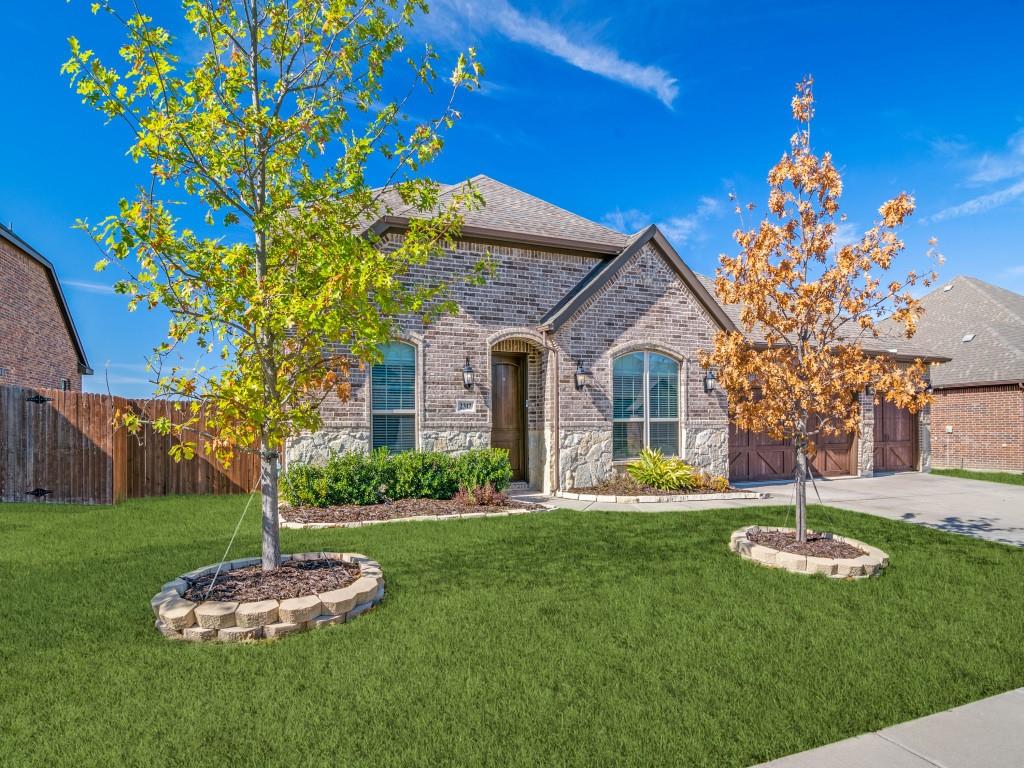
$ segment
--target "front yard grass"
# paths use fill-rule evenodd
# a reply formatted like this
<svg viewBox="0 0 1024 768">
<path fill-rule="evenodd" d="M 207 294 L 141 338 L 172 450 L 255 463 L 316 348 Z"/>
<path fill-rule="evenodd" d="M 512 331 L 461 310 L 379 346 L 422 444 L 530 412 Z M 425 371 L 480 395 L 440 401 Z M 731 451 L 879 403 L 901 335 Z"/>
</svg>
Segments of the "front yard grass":
<svg viewBox="0 0 1024 768">
<path fill-rule="evenodd" d="M 1020 631 L 1024 621 L 1024 550 L 835 509 L 811 508 L 809 525 L 848 534 L 888 551 L 893 561 L 882 578 L 846 583 L 761 568 L 728 552 L 728 533 L 748 523 L 784 524 L 792 516 L 780 507 L 673 513 L 546 512 L 516 517 L 282 532 L 283 552 L 327 549 L 362 552 L 380 561 L 388 584 L 383 606 L 347 625 L 250 646 L 172 643 L 155 632 L 148 601 L 166 579 L 219 558 L 245 501 L 241 497 L 136 500 L 116 507 L 0 505 L 4 535 L 0 555 L 0 660 L 4 671 L 0 710 L 0 763 L 7 766 L 100 765 L 679 765 L 744 766 L 948 708 L 1024 684 Z M 258 506 L 252 505 L 233 554 L 258 553 Z"/>
<path fill-rule="evenodd" d="M 1017 485 L 1024 485 L 1024 473 L 1016 472 L 977 471 L 958 469 L 933 469 L 932 473 L 938 475 Z"/>
</svg>

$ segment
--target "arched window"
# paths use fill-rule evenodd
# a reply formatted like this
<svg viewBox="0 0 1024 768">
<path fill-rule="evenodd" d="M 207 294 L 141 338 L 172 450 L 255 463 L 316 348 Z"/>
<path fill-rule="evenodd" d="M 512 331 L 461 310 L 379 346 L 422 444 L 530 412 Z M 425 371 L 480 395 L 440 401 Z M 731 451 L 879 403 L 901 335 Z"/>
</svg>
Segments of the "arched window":
<svg viewBox="0 0 1024 768">
<path fill-rule="evenodd" d="M 613 460 L 633 458 L 645 447 L 659 449 L 666 455 L 679 455 L 679 364 L 672 359 L 654 352 L 641 351 L 620 356 L 613 361 Z"/>
<path fill-rule="evenodd" d="M 415 449 L 415 378 L 416 354 L 413 346 L 398 341 L 379 346 L 383 359 L 371 367 L 371 442 L 373 449 L 385 447 L 394 453 Z"/>
</svg>

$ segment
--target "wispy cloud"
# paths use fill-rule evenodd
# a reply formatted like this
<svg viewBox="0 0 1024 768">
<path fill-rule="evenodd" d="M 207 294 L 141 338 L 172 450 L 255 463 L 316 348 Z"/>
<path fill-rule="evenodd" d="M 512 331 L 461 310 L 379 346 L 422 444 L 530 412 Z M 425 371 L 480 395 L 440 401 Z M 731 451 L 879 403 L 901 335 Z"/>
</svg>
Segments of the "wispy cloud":
<svg viewBox="0 0 1024 768">
<path fill-rule="evenodd" d="M 1024 129 L 1020 129 L 1008 138 L 1006 152 L 994 153 L 984 153 L 978 161 L 976 169 L 969 178 L 969 182 L 982 184 L 996 182 L 1024 175 Z"/>
<path fill-rule="evenodd" d="M 669 217 L 655 222 L 663 234 L 678 248 L 700 236 L 705 221 L 720 214 L 723 209 L 722 204 L 717 199 L 705 196 L 700 198 L 696 209 L 688 214 Z M 623 232 L 632 233 L 641 230 L 652 223 L 653 217 L 642 211 L 635 209 L 621 210 L 617 209 L 603 216 L 603 222 L 608 226 Z"/>
<path fill-rule="evenodd" d="M 960 217 L 978 214 L 1000 206 L 1024 196 L 1024 179 L 1010 186 L 995 192 L 978 196 L 960 204 L 946 208 L 927 218 L 926 221 L 937 222 Z"/>
<path fill-rule="evenodd" d="M 77 290 L 92 293 L 114 295 L 113 285 L 86 281 L 63 279 L 60 285 Z"/>
<path fill-rule="evenodd" d="M 571 34 L 540 17 L 525 15 L 504 0 L 489 0 L 485 2 L 474 2 L 470 0 L 447 0 L 446 4 L 478 28 L 496 30 L 510 40 L 537 48 L 580 69 L 653 95 L 670 109 L 678 94 L 678 80 L 661 67 L 641 64 L 626 59 L 613 49 L 589 40 L 576 33 Z"/>
<path fill-rule="evenodd" d="M 1005 150 L 998 152 L 987 152 L 964 163 L 969 170 L 964 181 L 965 185 L 975 187 L 991 187 L 1000 182 L 1014 181 L 1009 185 L 974 197 L 956 205 L 950 206 L 924 218 L 921 223 L 936 222 L 979 214 L 1012 202 L 1024 196 L 1024 129 L 1019 129 L 1007 139 Z"/>
<path fill-rule="evenodd" d="M 840 249 L 848 245 L 851 245 L 861 240 L 858 224 L 853 222 L 845 221 L 837 224 L 835 233 L 833 239 L 834 246 Z"/>
</svg>

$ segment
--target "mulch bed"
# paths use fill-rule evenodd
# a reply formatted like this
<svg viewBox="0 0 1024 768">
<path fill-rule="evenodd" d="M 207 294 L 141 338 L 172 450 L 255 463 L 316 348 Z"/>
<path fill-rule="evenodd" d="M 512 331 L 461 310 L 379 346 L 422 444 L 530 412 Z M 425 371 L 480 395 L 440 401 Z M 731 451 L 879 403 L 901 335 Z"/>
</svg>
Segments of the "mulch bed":
<svg viewBox="0 0 1024 768">
<path fill-rule="evenodd" d="M 182 597 L 197 602 L 208 600 L 231 601 L 253 601 L 269 599 L 283 599 L 321 593 L 345 587 L 360 577 L 359 565 L 333 560 L 324 560 L 288 561 L 273 571 L 264 573 L 259 565 L 221 573 L 217 578 L 213 588 L 207 596 L 210 585 L 214 578 L 212 574 L 195 579 L 186 590 Z"/>
<path fill-rule="evenodd" d="M 797 542 L 795 532 L 769 531 L 762 531 L 757 533 L 748 533 L 747 538 L 755 543 L 777 550 L 802 555 L 838 559 L 858 558 L 868 553 L 853 545 L 833 539 L 827 538 L 821 534 L 808 533 L 806 542 L 801 543 Z"/>
<path fill-rule="evenodd" d="M 323 508 L 313 507 L 290 507 L 282 511 L 286 520 L 303 523 L 342 523 L 389 520 L 399 518 L 433 515 L 452 516 L 471 513 L 490 513 L 506 511 L 510 509 L 542 509 L 541 505 L 509 500 L 500 504 L 486 505 L 476 505 L 464 503 L 454 499 L 443 500 L 433 499 L 401 499 L 380 504 L 370 505 L 343 505 Z"/>
<path fill-rule="evenodd" d="M 627 496 L 671 496 L 687 494 L 708 494 L 716 492 L 705 489 L 677 490 L 672 491 L 664 490 L 641 484 L 626 475 L 618 475 L 591 486 L 571 488 L 568 492 L 589 494 Z M 736 490 L 730 487 L 729 491 Z"/>
</svg>

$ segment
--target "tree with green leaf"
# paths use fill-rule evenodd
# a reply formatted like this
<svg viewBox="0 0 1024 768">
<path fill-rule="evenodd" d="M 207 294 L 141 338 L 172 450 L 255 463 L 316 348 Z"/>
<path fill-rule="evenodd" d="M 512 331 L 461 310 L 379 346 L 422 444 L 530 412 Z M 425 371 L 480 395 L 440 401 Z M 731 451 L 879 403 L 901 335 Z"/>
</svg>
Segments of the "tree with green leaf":
<svg viewBox="0 0 1024 768">
<path fill-rule="evenodd" d="M 429 47 L 405 69 L 395 65 L 416 16 L 428 10 L 420 0 L 182 0 L 183 14 L 202 53 L 196 64 L 183 65 L 177 40 L 134 3 L 131 15 L 121 15 L 109 0 L 92 4 L 93 13 L 108 13 L 125 31 L 118 65 L 108 65 L 73 37 L 63 69 L 86 104 L 130 128 L 130 157 L 149 168 L 149 181 L 98 226 L 79 221 L 104 253 L 97 270 L 116 263 L 125 271 L 114 290 L 128 297 L 129 309 L 165 307 L 170 313 L 167 339 L 154 350 L 157 395 L 180 398 L 188 406 L 181 424 L 162 419 L 152 427 L 175 438 L 175 459 L 191 458 L 196 445 L 189 432 L 206 411 L 209 449 L 226 464 L 236 451 L 260 447 L 264 570 L 276 568 L 280 561 L 277 501 L 278 449 L 290 435 L 320 426 L 320 404 L 332 390 L 347 398 L 349 361 L 373 362 L 379 345 L 395 337 L 397 317 L 412 314 L 425 320 L 454 309 L 445 285 L 416 283 L 405 276 L 457 238 L 464 209 L 481 204 L 472 188 L 441 203 L 439 185 L 424 177 L 424 167 L 442 151 L 445 134 L 460 116 L 453 106 L 458 91 L 477 87 L 481 71 L 471 50 L 456 60 L 435 119 L 412 124 L 404 114 L 411 98 L 436 99 L 438 55 Z M 419 211 L 402 239 L 384 244 L 366 231 L 368 224 L 397 204 Z M 173 354 L 189 342 L 216 362 L 202 367 L 171 363 Z M 371 163 L 384 183 L 374 188 L 366 181 Z M 121 414 L 128 428 L 140 427 L 140 416 Z M 400 82 L 398 99 L 384 93 Z"/>
</svg>

